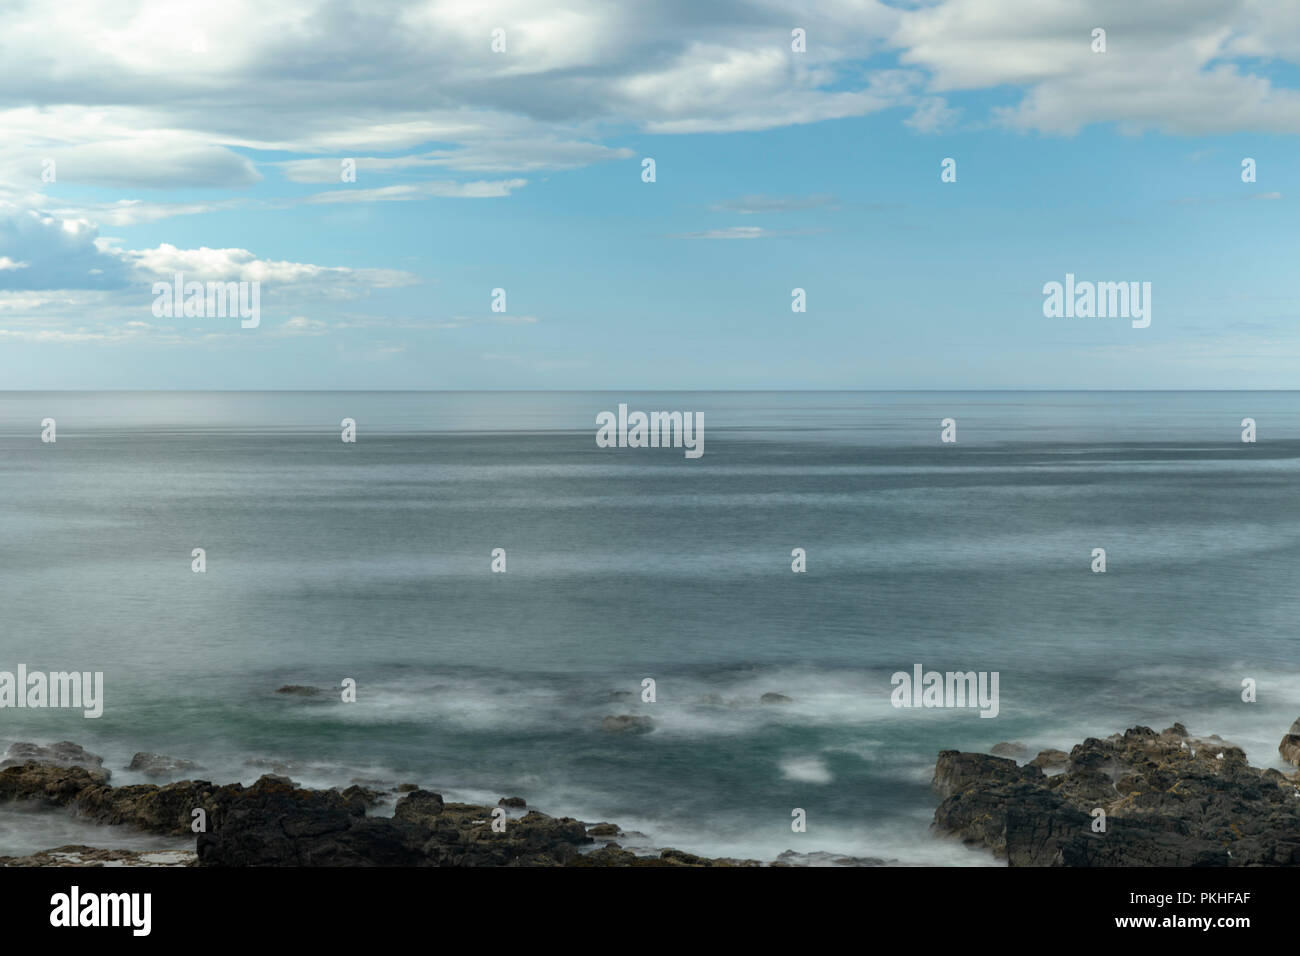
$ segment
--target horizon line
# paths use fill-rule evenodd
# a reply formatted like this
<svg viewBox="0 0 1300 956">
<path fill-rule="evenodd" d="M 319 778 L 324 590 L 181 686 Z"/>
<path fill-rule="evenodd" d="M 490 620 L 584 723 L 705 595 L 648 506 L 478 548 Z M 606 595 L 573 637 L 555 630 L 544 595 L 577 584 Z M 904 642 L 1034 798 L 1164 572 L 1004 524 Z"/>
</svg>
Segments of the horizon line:
<svg viewBox="0 0 1300 956">
<path fill-rule="evenodd" d="M 99 394 L 104 393 L 209 393 L 228 394 L 273 393 L 297 394 L 308 393 L 332 394 L 339 393 L 400 394 L 512 394 L 677 393 L 739 394 L 810 393 L 842 394 L 847 393 L 866 394 L 928 392 L 966 393 L 1020 392 L 1035 393 L 1158 393 L 1285 392 L 1300 391 L 1300 386 L 1230 387 L 1215 388 L 1209 387 L 1129 388 L 996 386 L 952 387 L 910 386 L 908 387 L 868 389 L 856 388 L 773 388 L 763 389 L 649 388 L 629 387 L 619 388 L 558 389 L 538 388 L 457 388 L 439 389 L 398 388 L 381 389 L 363 388 L 254 388 L 232 389 L 184 388 L 52 388 L 0 389 L 0 394 L 61 393 Z"/>
</svg>

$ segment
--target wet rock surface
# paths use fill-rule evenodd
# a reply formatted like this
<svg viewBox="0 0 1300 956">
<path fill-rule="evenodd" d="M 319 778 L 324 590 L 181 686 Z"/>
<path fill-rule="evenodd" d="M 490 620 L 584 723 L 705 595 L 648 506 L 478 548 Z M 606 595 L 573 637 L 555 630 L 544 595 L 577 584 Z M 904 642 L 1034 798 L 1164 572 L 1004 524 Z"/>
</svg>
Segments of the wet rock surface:
<svg viewBox="0 0 1300 956">
<path fill-rule="evenodd" d="M 15 742 L 8 748 L 0 765 L 0 769 L 32 762 L 58 767 L 68 767 L 77 766 L 89 769 L 102 768 L 103 758 L 92 754 L 73 742 L 64 741 L 46 746 L 23 742 Z"/>
<path fill-rule="evenodd" d="M 1293 765 L 1300 767 L 1300 719 L 1297 719 L 1279 744 L 1279 752 L 1283 759 Z"/>
<path fill-rule="evenodd" d="M 31 867 L 162 867 L 193 866 L 197 862 L 194 851 L 140 851 L 97 848 L 84 845 L 66 845 L 22 857 L 0 856 L 0 866 Z"/>
<path fill-rule="evenodd" d="M 934 815 L 934 829 L 988 849 L 1014 866 L 1203 866 L 1300 865 L 1300 775 L 1250 767 L 1242 750 L 1217 737 L 1195 738 L 1180 723 L 1162 732 L 1139 726 L 1104 739 L 1089 738 L 1071 750 L 1063 773 L 1044 775 L 1039 759 L 1022 767 L 1013 760 L 984 754 L 941 751 L 932 785 L 942 801 Z M 1105 832 L 1094 830 L 1098 808 L 1105 813 Z M 1057 763 L 1053 754 L 1041 763 Z"/>
<path fill-rule="evenodd" d="M 105 865 L 290 866 L 704 866 L 763 865 L 756 861 L 716 860 L 668 849 L 656 856 L 640 856 L 611 843 L 599 849 L 583 822 L 523 809 L 521 798 L 507 798 L 510 809 L 448 802 L 435 792 L 418 788 L 407 791 L 397 800 L 392 817 L 367 817 L 367 808 L 386 797 L 386 793 L 356 784 L 343 790 L 305 790 L 286 777 L 268 774 L 249 787 L 188 780 L 161 785 L 109 786 L 107 771 L 29 761 L 0 770 L 0 801 L 34 801 L 49 807 L 62 807 L 84 819 L 108 825 L 127 825 L 153 834 L 190 835 L 195 809 L 203 809 L 206 829 L 196 835 L 195 857 L 66 847 L 20 858 L 0 858 L 0 865 L 47 866 Z M 595 828 L 611 835 L 621 832 L 614 824 Z"/>
</svg>

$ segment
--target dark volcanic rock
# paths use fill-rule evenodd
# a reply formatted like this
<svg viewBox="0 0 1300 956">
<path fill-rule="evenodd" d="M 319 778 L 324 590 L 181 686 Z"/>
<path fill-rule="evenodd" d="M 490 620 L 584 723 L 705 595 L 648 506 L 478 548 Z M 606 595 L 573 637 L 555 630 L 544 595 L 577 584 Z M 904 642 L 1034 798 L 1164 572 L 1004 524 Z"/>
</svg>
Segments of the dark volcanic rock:
<svg viewBox="0 0 1300 956">
<path fill-rule="evenodd" d="M 321 689 L 313 686 L 303 685 L 282 685 L 274 693 L 286 695 L 308 697 L 313 697 L 318 696 L 324 692 Z"/>
<path fill-rule="evenodd" d="M 367 819 L 362 801 L 349 801 L 339 792 L 296 789 L 280 780 L 264 777 L 248 790 L 229 795 L 216 825 L 198 836 L 197 850 L 199 865 L 238 866 L 417 866 L 420 857 L 421 827 L 384 818 Z"/>
<path fill-rule="evenodd" d="M 1180 724 L 1160 733 L 1142 726 L 1103 740 L 1091 737 L 1072 749 L 1065 773 L 1046 777 L 1037 766 L 1018 767 L 1013 760 L 944 750 L 936 763 L 934 786 L 942 801 L 934 816 L 935 828 L 985 846 L 1014 866 L 1175 866 L 1300 865 L 1300 788 L 1280 773 L 1249 767 L 1243 752 L 1218 738 L 1192 739 Z M 1096 808 L 1105 811 L 1106 832 L 1093 832 Z"/>
<path fill-rule="evenodd" d="M 524 798 L 518 797 L 503 797 L 498 800 L 498 805 L 502 807 L 521 809 L 526 807 L 526 802 Z"/>
<path fill-rule="evenodd" d="M 203 810 L 207 828 L 196 836 L 197 865 L 216 866 L 692 866 L 756 866 L 757 861 L 713 860 L 669 849 L 654 857 L 639 857 L 614 845 L 583 855 L 595 843 L 582 822 L 569 818 L 554 818 L 534 810 L 517 819 L 505 818 L 500 808 L 445 802 L 439 794 L 415 788 L 398 801 L 392 818 L 366 817 L 366 809 L 386 794 L 357 784 L 341 791 L 301 789 L 286 777 L 266 774 L 250 787 L 186 780 L 163 785 L 109 786 L 106 770 L 28 762 L 0 770 L 0 801 L 21 800 L 64 807 L 81 818 L 103 824 L 126 825 L 157 834 L 190 835 L 195 810 Z M 68 858 L 60 851 L 50 851 L 41 860 L 52 864 Z M 598 832 L 620 832 L 614 824 L 595 827 Z M 0 862 L 38 865 L 25 858 Z M 106 862 L 126 862 L 109 853 Z M 152 855 L 139 854 L 139 862 L 148 863 Z"/>
<path fill-rule="evenodd" d="M 556 866 L 578 857 L 580 845 L 591 842 L 578 820 L 552 818 L 534 811 L 520 819 L 507 821 L 504 833 L 492 830 L 492 808 L 463 804 L 446 804 L 438 794 L 417 790 L 400 800 L 391 819 L 365 817 L 363 807 L 334 805 L 320 799 L 321 792 L 280 790 L 239 795 L 226 809 L 220 826 L 198 837 L 199 865 L 248 866 Z"/>
<path fill-rule="evenodd" d="M 430 791 L 415 789 L 397 803 L 394 814 L 395 819 L 436 824 L 438 818 L 442 813 L 445 805 L 441 795 Z"/>
</svg>

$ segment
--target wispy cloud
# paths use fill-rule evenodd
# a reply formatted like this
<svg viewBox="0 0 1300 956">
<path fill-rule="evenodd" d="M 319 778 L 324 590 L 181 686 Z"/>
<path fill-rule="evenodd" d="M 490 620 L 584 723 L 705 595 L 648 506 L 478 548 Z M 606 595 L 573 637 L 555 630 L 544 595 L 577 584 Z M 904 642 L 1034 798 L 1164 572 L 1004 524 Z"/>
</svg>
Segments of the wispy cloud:
<svg viewBox="0 0 1300 956">
<path fill-rule="evenodd" d="M 721 201 L 712 205 L 711 211 L 737 213 L 743 215 L 807 210 L 817 208 L 838 208 L 837 198 L 829 194 L 819 194 L 807 196 L 779 196 L 749 195 Z"/>
<path fill-rule="evenodd" d="M 826 231 L 822 229 L 781 229 L 775 230 L 757 226 L 733 226 L 724 228 L 676 234 L 671 235 L 667 238 L 698 240 L 749 240 L 794 237 L 815 234 Z"/>
</svg>

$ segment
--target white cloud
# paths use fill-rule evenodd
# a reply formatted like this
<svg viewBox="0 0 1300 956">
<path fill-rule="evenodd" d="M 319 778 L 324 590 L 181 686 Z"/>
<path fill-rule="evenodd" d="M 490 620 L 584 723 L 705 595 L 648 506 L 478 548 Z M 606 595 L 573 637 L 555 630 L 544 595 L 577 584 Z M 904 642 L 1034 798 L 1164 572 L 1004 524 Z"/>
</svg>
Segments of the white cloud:
<svg viewBox="0 0 1300 956">
<path fill-rule="evenodd" d="M 344 186 L 332 191 L 314 194 L 307 201 L 311 203 L 349 203 L 422 200 L 432 198 L 498 198 L 509 196 L 513 191 L 524 187 L 528 182 L 524 178 L 494 181 L 479 181 L 460 183 L 443 181 L 398 185 L 366 189 L 348 188 Z"/>
<path fill-rule="evenodd" d="M 1275 38 L 1300 20 L 1295 14 L 1279 14 L 1252 0 L 1184 0 L 1176 4 L 1143 4 L 1122 0 L 1094 0 L 1085 7 L 1065 0 L 945 0 L 903 13 L 892 39 L 904 64 L 924 69 L 931 77 L 929 89 L 938 93 L 1018 85 L 1026 91 L 1017 104 L 994 111 L 995 120 L 1012 129 L 1069 135 L 1090 124 L 1111 122 L 1131 131 L 1154 129 L 1169 133 L 1193 135 L 1243 131 L 1300 133 L 1300 91 L 1275 87 L 1267 77 L 1250 72 L 1257 64 L 1227 62 L 1232 57 L 1267 55 L 1300 62 L 1300 43 Z M 1092 30 L 1099 26 L 1107 30 L 1106 52 L 1092 51 Z"/>
</svg>

